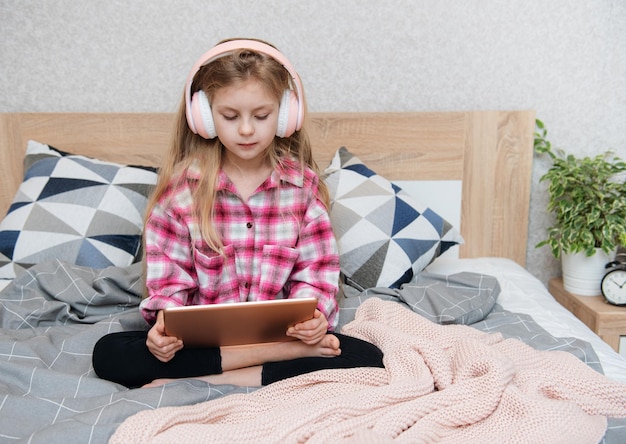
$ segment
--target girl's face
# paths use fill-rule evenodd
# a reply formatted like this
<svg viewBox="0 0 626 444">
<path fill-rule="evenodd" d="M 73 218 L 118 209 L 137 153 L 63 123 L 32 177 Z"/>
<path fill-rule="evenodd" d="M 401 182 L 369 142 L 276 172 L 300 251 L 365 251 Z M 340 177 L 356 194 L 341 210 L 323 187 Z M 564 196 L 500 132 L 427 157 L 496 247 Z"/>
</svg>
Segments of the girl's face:
<svg viewBox="0 0 626 444">
<path fill-rule="evenodd" d="M 250 79 L 219 89 L 214 93 L 211 103 L 211 108 L 217 134 L 221 142 L 226 148 L 226 160 L 231 160 L 240 166 L 253 166 L 266 160 L 265 152 L 274 139 L 278 122 L 279 102 L 268 89 L 254 79 Z"/>
</svg>

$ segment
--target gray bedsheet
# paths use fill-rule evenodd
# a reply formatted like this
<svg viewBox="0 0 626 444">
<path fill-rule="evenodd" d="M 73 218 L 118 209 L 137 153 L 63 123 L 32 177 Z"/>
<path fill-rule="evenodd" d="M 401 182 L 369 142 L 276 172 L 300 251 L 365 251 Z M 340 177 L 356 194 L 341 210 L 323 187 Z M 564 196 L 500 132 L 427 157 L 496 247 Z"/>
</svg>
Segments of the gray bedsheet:
<svg viewBox="0 0 626 444">
<path fill-rule="evenodd" d="M 28 442 L 33 443 L 106 442 L 125 418 L 141 410 L 176 405 L 193 404 L 234 393 L 244 393 L 257 389 L 252 387 L 214 386 L 196 381 L 180 381 L 158 388 L 129 390 L 119 385 L 98 379 L 91 368 L 91 352 L 96 340 L 110 332 L 132 329 L 147 328 L 137 308 L 142 292 L 141 263 L 130 267 L 95 270 L 53 261 L 35 266 L 19 277 L 0 293 L 0 443 Z M 507 312 L 495 304 L 498 288 L 484 276 L 468 274 L 451 279 L 425 275 L 422 282 L 399 290 L 375 289 L 343 298 L 340 315 L 343 323 L 348 322 L 363 298 L 374 297 L 398 301 L 426 316 L 448 314 L 435 320 L 440 323 L 478 321 L 472 325 L 485 331 L 499 331 L 510 337 L 517 337 L 538 348 L 567 350 L 601 372 L 597 358 L 589 345 L 576 340 L 553 338 L 539 327 L 530 317 Z M 471 316 L 449 316 L 450 305 L 428 305 L 423 301 L 440 299 L 420 288 L 421 283 L 442 293 L 448 291 L 467 296 L 467 310 L 473 310 Z M 610 419 L 607 437 L 611 436 L 610 442 L 626 442 L 626 421 Z M 472 279 L 479 279 L 483 286 L 479 297 Z M 455 289 L 445 290 L 450 282 Z M 485 312 L 477 317 L 477 308 Z"/>
</svg>

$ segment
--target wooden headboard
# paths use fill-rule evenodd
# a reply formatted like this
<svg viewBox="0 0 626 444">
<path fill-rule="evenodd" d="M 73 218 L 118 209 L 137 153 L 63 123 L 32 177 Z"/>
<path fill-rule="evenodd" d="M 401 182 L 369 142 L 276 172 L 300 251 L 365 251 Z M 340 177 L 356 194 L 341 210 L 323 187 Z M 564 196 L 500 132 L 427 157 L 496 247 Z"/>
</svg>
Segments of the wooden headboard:
<svg viewBox="0 0 626 444">
<path fill-rule="evenodd" d="M 373 170 L 391 180 L 462 180 L 461 232 L 465 240 L 459 251 L 459 257 L 499 256 L 512 259 L 525 266 L 533 144 L 534 111 L 480 111 L 475 112 L 390 113 L 311 113 L 309 130 L 316 159 L 322 170 L 340 146 L 345 146 Z M 54 146 L 65 151 L 122 163 L 157 165 L 167 147 L 173 122 L 173 114 L 153 113 L 0 113 L 0 215 L 5 213 L 22 178 L 22 162 L 27 141 L 31 139 Z"/>
</svg>

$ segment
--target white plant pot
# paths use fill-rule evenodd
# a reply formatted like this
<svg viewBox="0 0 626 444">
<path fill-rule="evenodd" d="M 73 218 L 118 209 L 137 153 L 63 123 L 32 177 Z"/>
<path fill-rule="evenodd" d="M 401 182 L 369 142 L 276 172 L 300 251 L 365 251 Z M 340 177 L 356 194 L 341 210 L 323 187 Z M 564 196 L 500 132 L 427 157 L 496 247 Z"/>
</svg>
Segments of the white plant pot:
<svg viewBox="0 0 626 444">
<path fill-rule="evenodd" d="M 562 253 L 561 257 L 564 289 L 570 293 L 582 296 L 594 296 L 601 295 L 600 285 L 603 277 L 606 271 L 605 265 L 613 260 L 614 254 L 607 254 L 600 249 L 596 249 L 596 254 L 588 257 L 583 253 L 568 254 Z"/>
</svg>

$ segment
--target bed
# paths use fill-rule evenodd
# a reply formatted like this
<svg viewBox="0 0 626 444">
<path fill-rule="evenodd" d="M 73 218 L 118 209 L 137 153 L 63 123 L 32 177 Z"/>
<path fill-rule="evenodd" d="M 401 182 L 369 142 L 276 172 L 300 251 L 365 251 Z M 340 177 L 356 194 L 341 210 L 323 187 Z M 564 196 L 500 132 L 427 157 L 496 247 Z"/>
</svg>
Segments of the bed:
<svg viewBox="0 0 626 444">
<path fill-rule="evenodd" d="M 311 113 L 309 128 L 316 159 L 333 197 L 331 212 L 342 256 L 341 330 L 374 341 L 385 351 L 386 368 L 315 372 L 265 387 L 212 386 L 193 380 L 182 380 L 157 388 L 130 390 L 96 377 L 91 366 L 91 349 L 99 337 L 113 331 L 145 327 L 137 309 L 141 294 L 141 212 L 156 177 L 159 161 L 167 147 L 174 115 L 147 113 L 17 113 L 0 115 L 0 213 L 7 214 L 0 224 L 0 442 L 204 442 L 296 442 L 479 441 L 626 442 L 626 360 L 553 299 L 543 284 L 525 270 L 531 178 L 533 111 L 482 111 L 415 113 Z"/>
</svg>

